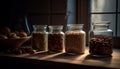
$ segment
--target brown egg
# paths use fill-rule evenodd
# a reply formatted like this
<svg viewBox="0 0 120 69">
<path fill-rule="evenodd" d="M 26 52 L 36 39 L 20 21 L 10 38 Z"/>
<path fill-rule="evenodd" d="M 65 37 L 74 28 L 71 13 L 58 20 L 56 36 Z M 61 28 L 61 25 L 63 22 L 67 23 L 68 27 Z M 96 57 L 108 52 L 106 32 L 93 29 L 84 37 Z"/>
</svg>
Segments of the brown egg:
<svg viewBox="0 0 120 69">
<path fill-rule="evenodd" d="M 17 33 L 10 33 L 8 36 L 8 38 L 21 38 L 15 34 Z"/>
<path fill-rule="evenodd" d="M 23 31 L 22 31 L 18 33 L 17 36 L 22 37 L 27 37 L 27 33 Z"/>
</svg>

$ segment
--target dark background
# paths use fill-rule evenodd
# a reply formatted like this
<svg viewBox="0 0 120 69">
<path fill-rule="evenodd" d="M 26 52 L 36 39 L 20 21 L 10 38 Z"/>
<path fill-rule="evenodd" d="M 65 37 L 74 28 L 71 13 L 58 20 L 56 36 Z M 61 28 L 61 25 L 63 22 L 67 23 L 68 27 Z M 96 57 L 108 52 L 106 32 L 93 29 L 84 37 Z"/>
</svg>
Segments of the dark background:
<svg viewBox="0 0 120 69">
<path fill-rule="evenodd" d="M 66 25 L 66 21 L 65 17 L 66 13 L 66 3 L 67 5 L 66 1 L 68 0 L 3 0 L 5 1 L 1 1 L 0 4 L 0 27 L 4 27 L 5 26 L 9 27 L 13 30 L 23 29 L 27 32 L 25 21 L 25 16 L 27 19 L 27 24 L 28 24 L 31 31 L 32 33 L 32 25 L 35 24 L 45 24 L 50 25 L 57 24 L 61 24 L 65 26 Z"/>
</svg>

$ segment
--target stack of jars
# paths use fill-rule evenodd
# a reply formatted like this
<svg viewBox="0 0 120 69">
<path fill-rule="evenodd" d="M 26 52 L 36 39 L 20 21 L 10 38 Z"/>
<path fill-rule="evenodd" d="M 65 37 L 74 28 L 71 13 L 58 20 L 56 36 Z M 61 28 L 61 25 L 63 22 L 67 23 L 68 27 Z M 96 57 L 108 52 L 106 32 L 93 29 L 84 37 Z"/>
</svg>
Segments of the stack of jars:
<svg viewBox="0 0 120 69">
<path fill-rule="evenodd" d="M 61 30 L 63 30 L 63 26 L 61 25 L 52 25 L 48 26 L 49 30 L 49 31 L 48 33 L 46 27 L 47 29 L 47 25 L 33 25 L 33 29 L 34 29 L 32 33 L 32 48 L 38 51 L 43 51 L 58 52 L 63 52 L 64 50 L 64 32 Z"/>
<path fill-rule="evenodd" d="M 85 42 L 86 37 L 85 39 L 86 34 L 85 33 L 82 29 L 83 28 L 83 24 L 69 24 L 67 25 L 68 29 L 64 34 L 63 29 L 63 25 L 52 25 L 48 26 L 49 30 L 49 32 L 46 31 L 47 25 L 33 25 L 33 28 L 34 30 L 32 34 L 32 45 L 33 49 L 40 51 L 44 51 L 55 52 L 60 52 L 73 53 L 77 54 L 78 53 L 84 53 L 85 49 L 85 44 L 86 40 Z"/>
<path fill-rule="evenodd" d="M 69 54 L 81 54 L 85 53 L 86 41 L 86 33 L 87 32 L 83 31 L 83 28 L 84 24 L 69 24 L 68 23 L 66 32 L 63 32 L 63 25 L 52 25 L 48 26 L 49 30 L 49 32 L 46 31 L 47 25 L 33 25 L 33 28 L 34 30 L 32 34 L 32 45 L 33 49 L 35 49 L 39 51 L 43 51 L 56 52 L 65 52 Z M 113 51 L 112 50 L 112 36 L 113 32 L 108 27 L 110 22 L 108 22 L 104 21 L 106 22 L 94 23 L 93 26 L 93 30 L 91 30 L 89 34 L 90 34 L 89 39 L 89 53 L 92 55 L 111 55 Z"/>
</svg>

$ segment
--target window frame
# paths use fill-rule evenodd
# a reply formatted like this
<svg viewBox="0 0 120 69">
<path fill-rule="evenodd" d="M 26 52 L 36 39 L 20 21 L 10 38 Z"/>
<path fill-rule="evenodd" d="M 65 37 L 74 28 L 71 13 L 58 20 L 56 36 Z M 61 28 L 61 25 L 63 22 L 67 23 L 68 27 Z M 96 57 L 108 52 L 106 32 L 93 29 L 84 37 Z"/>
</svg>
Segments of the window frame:
<svg viewBox="0 0 120 69">
<path fill-rule="evenodd" d="M 77 13 L 76 11 L 77 15 L 76 13 L 77 19 L 77 23 L 83 23 L 84 25 L 84 29 L 86 33 L 86 44 L 88 47 L 88 41 L 89 31 L 91 27 L 90 28 L 91 24 L 91 14 L 90 10 L 91 12 L 90 4 L 91 4 L 90 0 L 77 0 L 76 3 L 77 1 L 76 7 L 77 5 L 76 9 L 77 7 Z M 120 48 L 120 42 L 119 44 L 120 40 L 120 36 L 119 38 L 116 34 L 116 37 L 113 37 L 114 43 L 114 48 Z M 107 13 L 109 12 L 105 12 L 103 13 L 99 12 L 97 13 L 92 13 L 95 14 L 107 14 L 105 13 L 110 14 L 114 14 L 115 12 L 111 12 Z M 116 14 L 120 14 L 120 11 L 119 13 L 117 9 L 116 11 L 117 11 Z M 116 33 L 117 35 L 117 31 L 118 31 L 116 26 Z M 118 0 L 115 1 L 118 3 Z M 116 17 L 116 21 L 117 23 L 117 19 Z M 115 8 L 118 9 L 118 7 Z M 118 17 L 118 15 L 115 16 Z M 118 5 L 117 3 L 116 5 Z M 117 27 L 117 24 L 116 25 Z"/>
<path fill-rule="evenodd" d="M 114 14 L 115 16 L 115 29 L 114 33 L 115 31 L 115 36 L 113 37 L 117 37 L 118 35 L 118 28 L 117 30 L 118 26 L 117 27 L 118 23 L 118 16 L 120 13 L 118 10 L 118 0 L 116 0 L 116 7 L 114 12 L 109 11 L 111 12 L 106 11 L 108 12 L 104 11 L 106 12 L 102 11 L 104 12 L 97 12 L 99 11 L 95 12 L 90 12 L 90 15 L 95 14 Z M 92 0 L 90 0 L 90 1 L 91 1 Z"/>
<path fill-rule="evenodd" d="M 78 24 L 79 23 L 82 24 L 80 23 L 84 24 L 83 30 L 86 32 L 86 46 L 88 46 L 88 38 L 90 27 L 90 10 L 89 12 L 90 8 L 89 5 L 90 7 L 90 0 L 78 0 L 75 2 L 77 2 L 76 6 L 77 10 L 76 9 L 77 13 L 76 11 L 77 15 L 76 13 L 77 18 L 76 16 L 77 20 L 76 18 Z"/>
</svg>

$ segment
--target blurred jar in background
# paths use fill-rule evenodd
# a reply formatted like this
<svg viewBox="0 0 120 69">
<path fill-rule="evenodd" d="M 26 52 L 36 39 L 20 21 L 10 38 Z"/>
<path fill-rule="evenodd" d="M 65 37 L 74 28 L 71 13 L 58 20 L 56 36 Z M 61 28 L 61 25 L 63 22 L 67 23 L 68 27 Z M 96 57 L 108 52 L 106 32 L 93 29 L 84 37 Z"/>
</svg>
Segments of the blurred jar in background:
<svg viewBox="0 0 120 69">
<path fill-rule="evenodd" d="M 68 24 L 67 27 L 68 29 L 65 33 L 65 49 L 66 53 L 73 54 L 83 54 L 85 52 L 86 38 L 85 39 L 86 35 L 86 34 L 83 30 L 83 24 Z"/>
<path fill-rule="evenodd" d="M 113 39 L 112 41 L 113 32 L 110 28 L 109 30 L 109 26 L 110 22 L 108 21 L 103 21 L 99 22 L 94 22 L 93 25 L 93 30 L 92 30 L 88 33 L 90 34 L 89 37 L 89 53 L 94 56 L 104 56 L 111 55 L 113 51 L 112 52 Z"/>
<path fill-rule="evenodd" d="M 32 48 L 38 51 L 47 51 L 48 49 L 48 32 L 46 31 L 47 27 L 47 25 L 33 25 L 33 29 L 31 42 L 32 44 Z"/>
<path fill-rule="evenodd" d="M 49 28 L 48 41 L 48 49 L 49 51 L 54 53 L 55 51 L 55 53 L 58 52 L 64 52 L 64 32 L 61 30 L 63 30 L 63 26 L 61 25 L 52 25 L 48 26 Z"/>
</svg>

